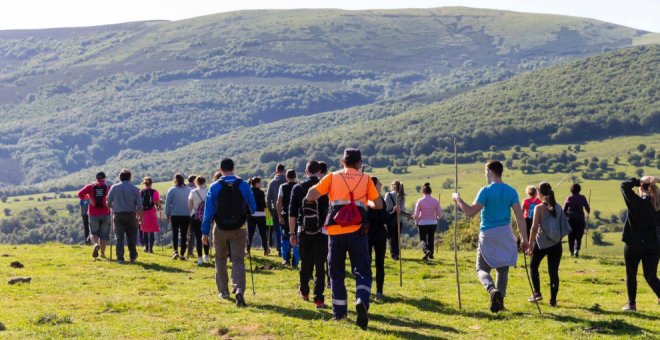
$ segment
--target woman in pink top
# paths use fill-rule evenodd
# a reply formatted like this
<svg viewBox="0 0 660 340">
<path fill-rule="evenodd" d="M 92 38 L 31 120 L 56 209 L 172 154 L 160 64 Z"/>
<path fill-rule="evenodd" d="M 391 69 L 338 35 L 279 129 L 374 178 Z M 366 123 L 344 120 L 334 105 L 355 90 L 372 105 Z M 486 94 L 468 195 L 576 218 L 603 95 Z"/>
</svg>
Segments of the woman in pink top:
<svg viewBox="0 0 660 340">
<path fill-rule="evenodd" d="M 431 196 L 432 191 L 429 183 L 424 183 L 422 190 L 424 196 L 417 201 L 414 212 L 413 217 L 418 227 L 422 247 L 424 254 L 423 260 L 434 259 L 434 236 L 437 224 L 442 215 L 442 209 L 439 203 L 440 202 Z"/>
<path fill-rule="evenodd" d="M 153 182 L 150 177 L 145 177 L 142 184 L 146 187 L 140 191 L 144 211 L 142 223 L 140 226 L 140 230 L 143 235 L 144 242 L 143 243 L 145 247 L 143 251 L 153 253 L 153 249 L 155 238 L 155 233 L 160 231 L 158 224 L 158 218 L 157 213 L 162 211 L 159 193 L 158 191 L 152 188 Z"/>
</svg>

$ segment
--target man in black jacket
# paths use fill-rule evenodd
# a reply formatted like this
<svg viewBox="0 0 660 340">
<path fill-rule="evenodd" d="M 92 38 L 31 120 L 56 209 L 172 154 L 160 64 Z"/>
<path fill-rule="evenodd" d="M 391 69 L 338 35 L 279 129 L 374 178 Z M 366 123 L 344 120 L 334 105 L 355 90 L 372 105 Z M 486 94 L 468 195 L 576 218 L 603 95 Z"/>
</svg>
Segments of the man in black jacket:
<svg viewBox="0 0 660 340">
<path fill-rule="evenodd" d="M 314 293 L 314 302 L 317 308 L 325 308 L 324 298 L 325 274 L 325 264 L 328 253 L 328 238 L 323 232 L 323 226 L 328 210 L 328 196 L 322 196 L 316 201 L 304 201 L 309 189 L 319 182 L 320 172 L 320 164 L 314 160 L 310 160 L 306 166 L 306 174 L 308 178 L 293 186 L 289 207 L 289 217 L 290 241 L 292 245 L 299 244 L 299 249 L 301 265 L 300 274 L 300 288 L 299 292 L 303 300 L 309 301 L 309 282 L 315 268 Z"/>
</svg>

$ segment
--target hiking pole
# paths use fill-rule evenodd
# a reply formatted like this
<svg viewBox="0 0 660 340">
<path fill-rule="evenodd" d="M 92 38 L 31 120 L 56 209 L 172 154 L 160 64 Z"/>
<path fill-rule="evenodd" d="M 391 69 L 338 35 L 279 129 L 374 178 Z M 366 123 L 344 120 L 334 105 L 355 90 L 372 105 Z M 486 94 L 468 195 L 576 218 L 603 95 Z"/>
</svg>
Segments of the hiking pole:
<svg viewBox="0 0 660 340">
<path fill-rule="evenodd" d="M 400 212 L 397 212 L 397 239 L 399 250 L 399 257 L 398 255 L 399 263 L 399 269 L 400 287 L 402 287 L 403 280 L 402 279 L 402 254 L 401 233 L 401 223 Z M 397 205 L 399 205 L 400 201 L 399 195 L 397 192 Z M 401 208 L 400 206 L 398 207 Z"/>
<path fill-rule="evenodd" d="M 534 291 L 529 274 L 526 251 L 523 251 L 525 265 L 526 275 L 532 294 L 532 296 L 537 307 L 538 311 L 541 316 L 543 315 L 540 308 L 538 301 L 535 297 Z"/>
<path fill-rule="evenodd" d="M 438 219 L 438 221 L 436 224 L 436 234 L 434 240 L 434 251 L 438 249 L 438 244 L 440 237 L 440 222 Z M 438 194 L 438 201 L 440 205 L 441 195 L 442 194 Z"/>
<path fill-rule="evenodd" d="M 256 294 L 255 290 L 254 277 L 253 272 L 252 261 L 251 252 L 248 251 L 249 264 L 251 277 L 252 286 L 253 294 L 254 295 Z"/>
<path fill-rule="evenodd" d="M 588 203 L 590 210 L 587 216 L 585 228 L 586 229 L 585 240 L 585 249 L 587 249 L 588 239 L 589 220 L 590 216 L 591 207 L 590 203 L 591 197 L 591 190 L 590 188 L 588 199 Z"/>
<path fill-rule="evenodd" d="M 456 276 L 457 292 L 459 309 L 462 309 L 461 294 L 460 287 L 459 270 L 458 266 L 457 245 L 457 232 L 458 210 L 458 205 L 459 204 L 455 203 L 454 212 L 454 231 L 453 235 L 454 251 L 455 273 Z M 458 193 L 458 177 L 457 154 L 457 145 L 455 137 L 454 142 L 455 176 L 455 183 L 454 185 L 455 189 L 455 193 Z"/>
<path fill-rule="evenodd" d="M 571 175 L 574 171 L 575 170 L 571 170 L 566 176 L 564 176 L 561 180 L 555 187 L 556 188 L 566 180 L 567 177 Z"/>
</svg>

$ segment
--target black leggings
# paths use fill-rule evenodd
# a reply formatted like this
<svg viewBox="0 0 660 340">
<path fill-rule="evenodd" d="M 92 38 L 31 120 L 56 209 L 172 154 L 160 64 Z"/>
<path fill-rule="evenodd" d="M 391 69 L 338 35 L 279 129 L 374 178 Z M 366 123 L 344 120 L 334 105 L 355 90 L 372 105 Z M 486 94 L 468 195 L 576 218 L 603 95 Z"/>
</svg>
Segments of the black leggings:
<svg viewBox="0 0 660 340">
<path fill-rule="evenodd" d="M 385 273 L 384 265 L 387 245 L 387 237 L 384 230 L 383 233 L 369 235 L 369 249 L 370 257 L 375 260 L 376 272 L 377 293 L 383 294 L 383 289 Z M 374 255 L 374 250 L 375 252 L 375 258 Z"/>
<path fill-rule="evenodd" d="M 204 255 L 209 255 L 210 244 L 204 245 L 202 243 L 202 231 L 201 229 L 202 221 L 198 221 L 193 216 L 190 220 L 190 226 L 192 230 L 195 237 L 195 241 L 198 258 L 202 256 L 202 248 L 204 251 Z"/>
<path fill-rule="evenodd" d="M 660 299 L 660 281 L 657 276 L 657 272 L 660 255 L 660 248 L 656 247 L 655 249 L 645 251 L 641 251 L 636 248 L 630 247 L 626 244 L 624 248 L 624 256 L 626 268 L 626 280 L 628 297 L 629 303 L 636 304 L 637 282 L 637 275 L 639 263 L 641 260 L 644 276 L 646 281 L 659 299 Z"/>
<path fill-rule="evenodd" d="M 572 229 L 568 236 L 568 241 L 569 249 L 571 254 L 575 254 L 576 250 L 578 253 L 581 248 L 581 243 L 582 239 L 585 229 L 586 224 L 584 218 L 569 218 L 569 224 Z"/>
<path fill-rule="evenodd" d="M 265 251 L 269 249 L 268 242 L 268 230 L 266 226 L 266 220 L 265 216 L 253 217 L 249 216 L 247 220 L 248 228 L 248 240 L 247 249 L 249 250 L 251 247 L 254 235 L 257 228 L 258 228 L 261 239 L 262 247 Z"/>
<path fill-rule="evenodd" d="M 418 226 L 422 249 L 425 255 L 434 255 L 434 237 L 436 229 L 436 225 L 420 225 Z"/>
<path fill-rule="evenodd" d="M 181 237 L 180 242 L 180 255 L 184 257 L 186 253 L 187 239 L 187 233 L 190 221 L 190 216 L 171 216 L 170 220 L 172 228 L 172 238 L 173 248 L 176 253 L 179 241 L 179 232 Z"/>
<path fill-rule="evenodd" d="M 551 297 L 550 301 L 556 301 L 556 299 L 559 287 L 559 277 L 558 272 L 562 254 L 562 244 L 560 243 L 548 248 L 543 249 L 539 249 L 538 244 L 534 241 L 534 250 L 530 262 L 532 284 L 533 284 L 535 292 L 540 292 L 540 283 L 539 266 L 544 257 L 548 257 L 548 271 L 550 279 L 551 291 Z"/>
<path fill-rule="evenodd" d="M 148 252 L 153 252 L 153 247 L 155 240 L 155 232 L 140 232 L 141 236 L 142 234 L 144 249 Z"/>
</svg>

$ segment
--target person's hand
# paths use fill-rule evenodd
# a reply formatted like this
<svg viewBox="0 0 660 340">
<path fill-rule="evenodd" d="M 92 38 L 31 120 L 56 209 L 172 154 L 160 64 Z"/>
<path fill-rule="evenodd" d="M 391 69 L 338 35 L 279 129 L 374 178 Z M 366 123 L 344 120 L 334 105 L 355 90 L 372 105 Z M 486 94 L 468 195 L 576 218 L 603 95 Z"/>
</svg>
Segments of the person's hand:
<svg viewBox="0 0 660 340">
<path fill-rule="evenodd" d="M 528 249 L 526 252 L 528 256 L 529 254 L 530 258 L 533 254 L 533 249 Z"/>
<path fill-rule="evenodd" d="M 290 243 L 292 246 L 296 246 L 297 244 L 297 239 L 296 235 L 292 234 L 290 236 Z"/>
<path fill-rule="evenodd" d="M 452 200 L 456 201 L 457 202 L 460 197 L 459 193 L 455 192 L 453 193 L 452 194 Z"/>
<path fill-rule="evenodd" d="M 283 217 L 279 217 L 279 221 L 280 225 L 285 225 L 285 219 Z"/>
<path fill-rule="evenodd" d="M 400 207 L 397 205 L 396 205 L 393 210 L 397 213 L 400 213 L 401 211 Z"/>
<path fill-rule="evenodd" d="M 529 249 L 529 245 L 528 241 L 524 240 L 521 240 L 521 248 L 523 251 L 527 251 Z M 530 254 L 531 256 L 531 252 L 530 250 Z"/>
<path fill-rule="evenodd" d="M 202 244 L 204 245 L 208 245 L 209 243 L 208 235 L 203 235 L 202 238 Z"/>
</svg>

